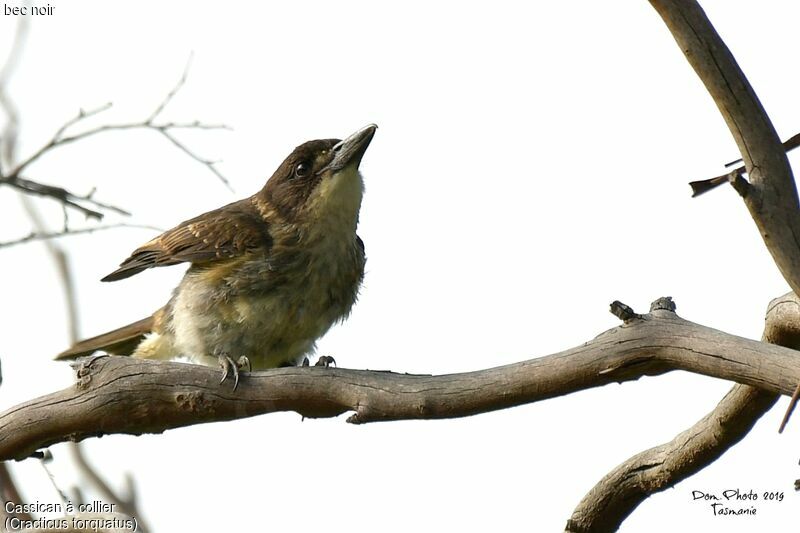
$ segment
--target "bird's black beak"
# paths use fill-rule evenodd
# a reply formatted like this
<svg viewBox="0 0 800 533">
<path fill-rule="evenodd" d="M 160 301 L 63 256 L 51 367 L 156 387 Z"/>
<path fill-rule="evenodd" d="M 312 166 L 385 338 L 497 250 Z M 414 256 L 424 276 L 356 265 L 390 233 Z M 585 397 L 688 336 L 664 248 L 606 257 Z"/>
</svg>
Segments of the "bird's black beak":
<svg viewBox="0 0 800 533">
<path fill-rule="evenodd" d="M 333 173 L 347 166 L 353 165 L 357 168 L 377 129 L 377 125 L 373 124 L 369 124 L 338 143 L 332 149 L 335 155 L 329 166 Z"/>
</svg>

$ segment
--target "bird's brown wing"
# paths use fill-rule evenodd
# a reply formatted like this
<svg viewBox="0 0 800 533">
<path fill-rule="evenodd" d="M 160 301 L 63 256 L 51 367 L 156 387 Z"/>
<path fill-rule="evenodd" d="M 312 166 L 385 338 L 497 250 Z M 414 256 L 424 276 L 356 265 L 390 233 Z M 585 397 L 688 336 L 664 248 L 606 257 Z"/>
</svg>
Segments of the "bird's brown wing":
<svg viewBox="0 0 800 533">
<path fill-rule="evenodd" d="M 101 281 L 114 281 L 126 278 L 153 267 L 172 265 L 184 262 L 200 264 L 235 257 L 257 248 L 271 249 L 272 241 L 267 223 L 248 198 L 228 205 L 186 221 L 169 230 L 135 250 L 120 266 L 117 270 L 104 277 Z"/>
</svg>

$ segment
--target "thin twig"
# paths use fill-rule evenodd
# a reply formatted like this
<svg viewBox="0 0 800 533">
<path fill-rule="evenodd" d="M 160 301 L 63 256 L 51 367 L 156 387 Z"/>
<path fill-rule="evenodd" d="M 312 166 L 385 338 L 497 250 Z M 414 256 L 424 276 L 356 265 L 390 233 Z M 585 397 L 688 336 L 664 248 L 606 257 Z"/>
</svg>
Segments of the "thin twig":
<svg viewBox="0 0 800 533">
<path fill-rule="evenodd" d="M 790 152 L 796 148 L 800 147 L 800 133 L 794 135 L 782 143 L 783 147 L 786 152 Z M 728 168 L 744 161 L 740 158 L 739 159 L 726 163 L 724 167 Z"/>
<path fill-rule="evenodd" d="M 105 230 L 121 228 L 147 229 L 159 231 L 164 230 L 154 226 L 139 224 L 117 223 L 116 224 L 100 225 L 96 226 L 73 229 L 68 228 L 62 231 L 54 232 L 44 232 L 34 231 L 24 237 L 9 241 L 0 241 L 0 248 L 6 248 L 34 241 L 50 240 L 68 236 L 87 234 Z"/>
<path fill-rule="evenodd" d="M 107 103 L 97 108 L 87 111 L 83 109 L 80 109 L 78 115 L 65 123 L 57 130 L 52 139 L 50 145 L 59 140 L 67 129 L 83 120 L 99 114 L 109 109 L 113 106 L 113 102 L 107 102 Z"/>
<path fill-rule="evenodd" d="M 78 114 L 64 123 L 54 134 L 48 143 L 44 145 L 26 159 L 17 165 L 8 175 L 8 179 L 13 179 L 19 176 L 23 170 L 49 150 L 57 146 L 71 142 L 78 138 L 64 138 L 63 135 L 67 129 L 86 119 L 101 113 L 111 108 L 113 104 L 109 102 L 99 107 L 88 111 L 80 109 Z M 95 131 L 82 136 L 87 137 L 100 131 Z"/>
<path fill-rule="evenodd" d="M 79 211 L 89 218 L 100 220 L 105 216 L 99 209 L 112 211 L 125 216 L 130 216 L 130 212 L 116 206 L 98 201 L 91 197 L 91 194 L 83 195 L 78 195 L 62 187 L 42 183 L 21 177 L 13 178 L 0 178 L 0 185 L 7 185 L 17 189 L 25 193 L 30 194 L 53 198 L 65 205 Z M 90 204 L 92 208 L 83 205 L 83 203 Z"/>
<path fill-rule="evenodd" d="M 28 166 L 52 149 L 105 132 L 135 129 L 152 129 L 162 133 L 174 129 L 218 129 L 231 130 L 229 126 L 222 124 L 208 124 L 196 122 L 182 123 L 171 122 L 162 124 L 157 124 L 147 120 L 139 122 L 102 125 L 70 136 L 63 136 L 63 132 L 66 128 L 62 126 L 49 142 L 20 163 L 9 173 L 8 178 L 14 179 Z M 91 116 L 89 113 L 81 111 L 78 116 L 70 121 L 73 125 L 86 117 Z M 212 165 L 216 162 L 209 162 L 191 154 L 186 148 L 181 149 L 201 163 Z M 111 104 L 107 105 L 97 109 L 95 113 L 107 109 Z M 222 179 L 227 185 L 227 178 Z"/>
<path fill-rule="evenodd" d="M 153 126 L 178 148 L 190 157 L 200 163 L 204 165 L 222 181 L 230 191 L 232 189 L 229 182 L 226 177 L 219 172 L 215 165 L 221 161 L 219 161 L 205 159 L 197 155 L 168 132 L 167 128 L 161 128 Z"/>
<path fill-rule="evenodd" d="M 695 181 L 689 183 L 693 192 L 692 197 L 696 197 L 717 187 L 727 182 L 735 183 L 733 182 L 745 174 L 746 170 L 744 164 L 735 169 L 713 178 Z M 799 132 L 782 143 L 784 151 L 788 153 L 796 148 L 800 147 L 800 134 Z M 725 167 L 728 168 L 742 162 L 741 158 L 725 164 Z"/>
<path fill-rule="evenodd" d="M 185 84 L 193 58 L 193 51 L 189 57 L 179 80 L 173 88 L 156 108 L 146 121 L 147 123 L 151 123 L 155 120 L 183 86 Z"/>
<path fill-rule="evenodd" d="M 71 119 L 59 128 L 47 143 L 19 163 L 5 176 L 5 180 L 0 182 L 9 184 L 18 179 L 25 169 L 44 155 L 55 148 L 108 131 L 138 129 L 150 129 L 160 133 L 182 151 L 191 158 L 205 166 L 230 189 L 230 182 L 215 166 L 220 161 L 214 161 L 201 157 L 175 138 L 169 131 L 176 129 L 218 129 L 231 130 L 226 124 L 212 124 L 195 121 L 186 123 L 180 122 L 168 122 L 160 123 L 154 122 L 185 83 L 191 62 L 191 56 L 180 78 L 173 88 L 146 119 L 136 122 L 103 125 L 72 135 L 65 135 L 66 131 L 73 126 L 110 108 L 113 104 L 109 103 L 89 111 L 81 109 L 77 116 Z"/>
</svg>

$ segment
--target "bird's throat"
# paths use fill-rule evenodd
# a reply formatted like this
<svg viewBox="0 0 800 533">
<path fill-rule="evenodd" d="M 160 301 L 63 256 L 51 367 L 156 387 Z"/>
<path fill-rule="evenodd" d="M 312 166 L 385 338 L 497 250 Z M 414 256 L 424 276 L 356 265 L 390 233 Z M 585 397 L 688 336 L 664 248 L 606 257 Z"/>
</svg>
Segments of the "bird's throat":
<svg viewBox="0 0 800 533">
<path fill-rule="evenodd" d="M 364 189 L 362 178 L 356 167 L 349 166 L 326 178 L 316 187 L 308 201 L 308 215 L 324 232 L 335 233 L 355 232 Z"/>
</svg>

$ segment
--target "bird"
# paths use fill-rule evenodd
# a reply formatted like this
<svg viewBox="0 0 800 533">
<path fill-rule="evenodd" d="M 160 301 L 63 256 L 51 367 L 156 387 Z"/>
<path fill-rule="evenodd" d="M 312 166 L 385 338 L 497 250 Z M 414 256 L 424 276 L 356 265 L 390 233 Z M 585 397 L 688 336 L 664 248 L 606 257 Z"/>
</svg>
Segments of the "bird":
<svg viewBox="0 0 800 533">
<path fill-rule="evenodd" d="M 378 127 L 371 123 L 344 139 L 311 140 L 296 147 L 281 163 L 260 191 L 249 197 L 185 221 L 142 245 L 101 281 L 110 282 L 125 279 L 152 268 L 186 263 L 190 265 L 166 304 L 149 317 L 95 337 L 83 340 L 56 356 L 57 360 L 72 359 L 103 351 L 109 354 L 161 360 L 183 358 L 196 363 L 222 367 L 222 384 L 230 373 L 238 387 L 240 369 L 258 370 L 309 363 L 306 356 L 314 352 L 317 340 L 334 324 L 347 318 L 357 298 L 364 275 L 366 259 L 364 243 L 356 233 L 364 187 L 359 165 Z M 327 365 L 333 358 L 319 358 Z"/>
</svg>

